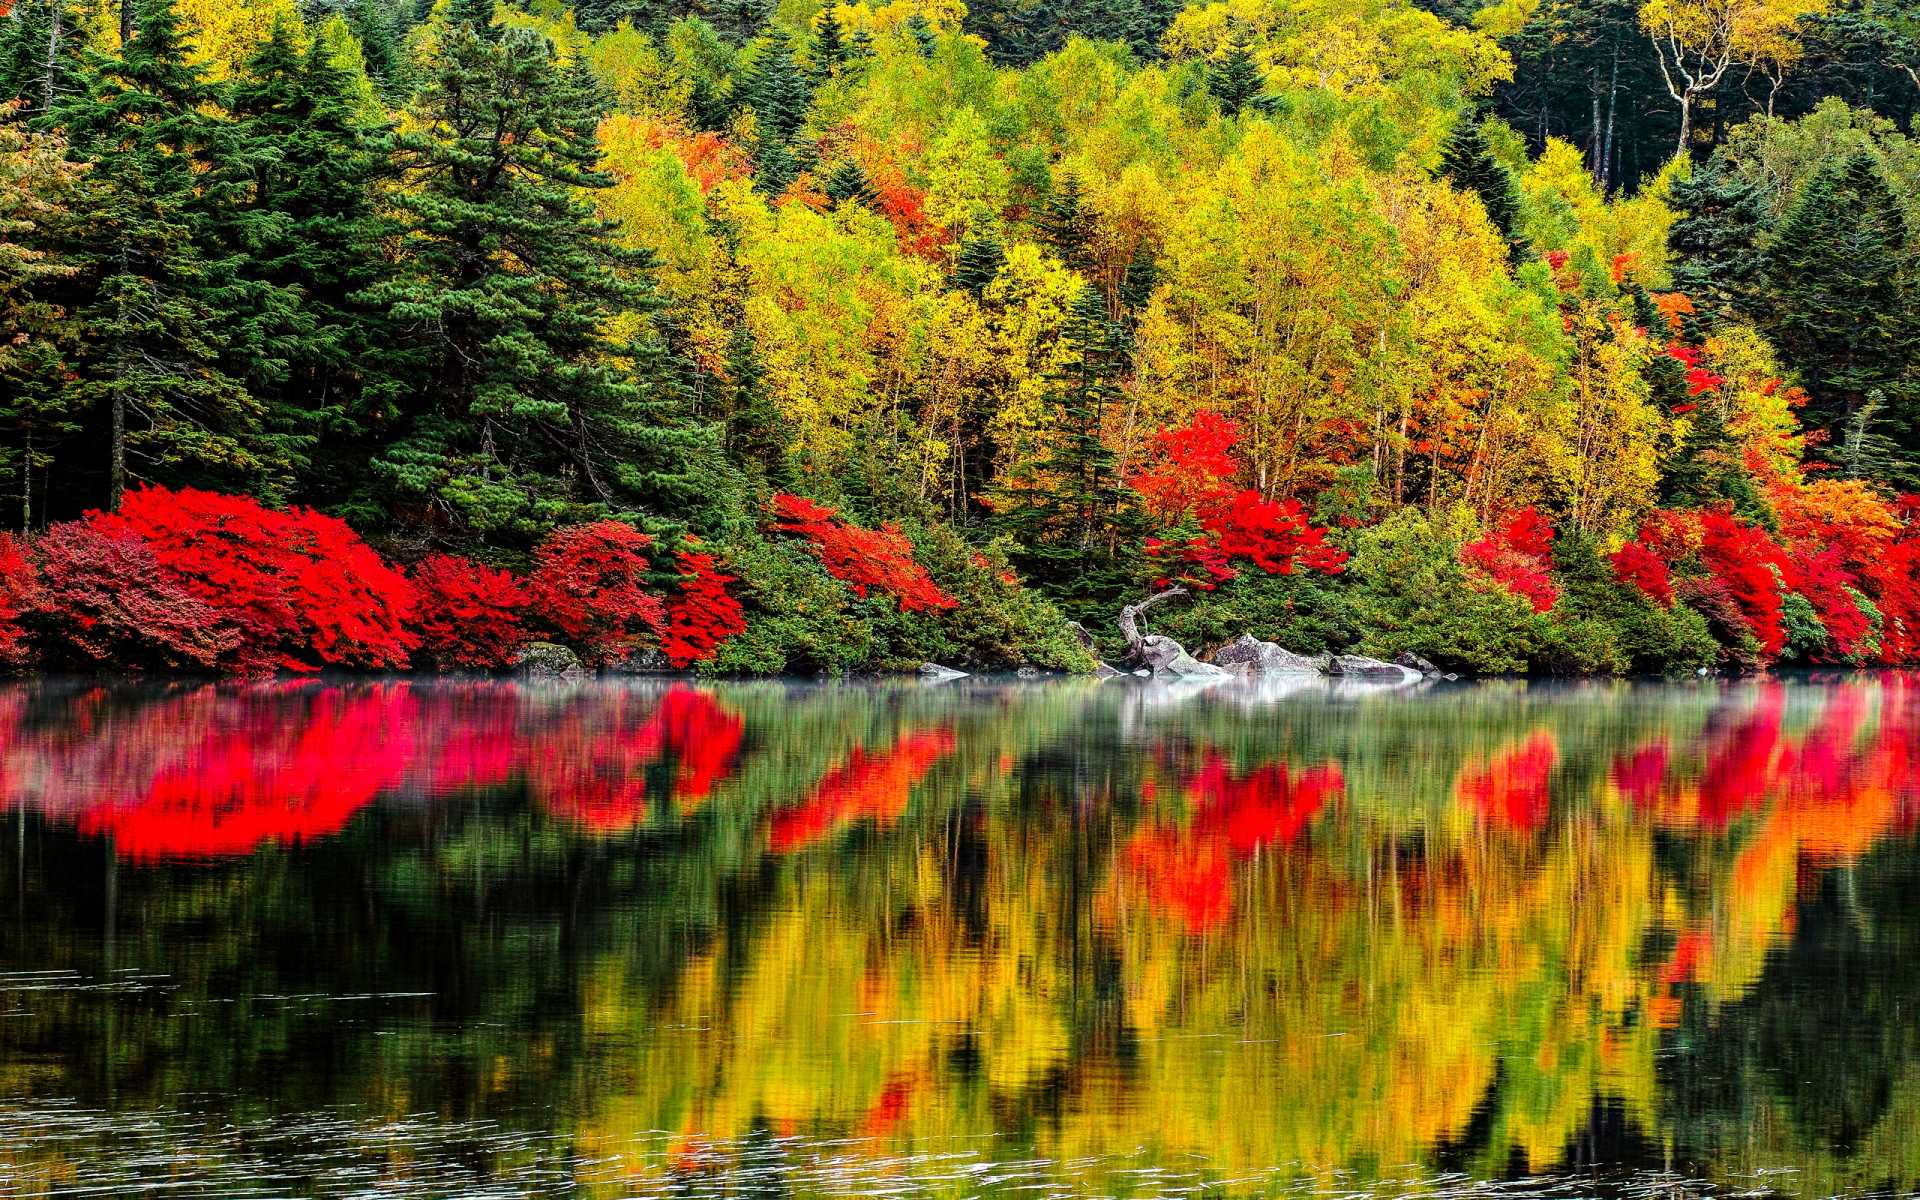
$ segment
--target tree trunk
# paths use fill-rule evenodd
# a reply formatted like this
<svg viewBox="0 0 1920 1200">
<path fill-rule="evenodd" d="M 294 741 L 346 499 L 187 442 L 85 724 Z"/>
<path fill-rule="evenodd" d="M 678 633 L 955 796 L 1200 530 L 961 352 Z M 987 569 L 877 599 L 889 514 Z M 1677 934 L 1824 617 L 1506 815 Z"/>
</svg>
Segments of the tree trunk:
<svg viewBox="0 0 1920 1200">
<path fill-rule="evenodd" d="M 23 538 L 31 533 L 31 474 L 33 462 L 33 446 L 30 428 L 27 432 L 23 476 L 23 497 L 22 532 Z"/>
<path fill-rule="evenodd" d="M 1618 73 L 1620 49 L 1617 39 L 1613 49 L 1612 73 L 1606 121 L 1606 128 L 1602 153 L 1601 186 L 1603 195 L 1610 185 L 1613 171 L 1614 141 L 1615 122 L 1619 89 Z"/>
<path fill-rule="evenodd" d="M 119 18 L 119 30 L 122 50 L 123 54 L 134 33 L 134 12 L 133 8 L 134 0 L 121 0 Z"/>
<path fill-rule="evenodd" d="M 1691 100 L 1692 92 L 1690 88 L 1680 99 L 1681 113 L 1681 119 L 1679 135 L 1675 154 L 1682 154 L 1686 153 L 1690 139 L 1691 127 L 1690 123 L 1691 113 Z"/>
<path fill-rule="evenodd" d="M 116 376 L 111 405 L 111 445 L 110 452 L 109 511 L 116 511 L 119 507 L 126 484 L 125 453 L 126 398 L 124 385 L 125 363 L 125 352 L 123 348 L 116 369 Z"/>
<path fill-rule="evenodd" d="M 1175 586 L 1152 596 L 1136 604 L 1122 607 L 1118 621 L 1119 627 L 1128 644 L 1130 650 L 1136 655 L 1140 654 L 1145 640 L 1137 625 L 1137 618 L 1153 607 L 1167 600 L 1189 594 L 1183 586 Z"/>
<path fill-rule="evenodd" d="M 62 24 L 64 0 L 49 0 L 50 29 L 44 83 L 44 110 L 50 113 L 53 109 L 56 84 L 58 53 L 63 30 Z"/>
</svg>

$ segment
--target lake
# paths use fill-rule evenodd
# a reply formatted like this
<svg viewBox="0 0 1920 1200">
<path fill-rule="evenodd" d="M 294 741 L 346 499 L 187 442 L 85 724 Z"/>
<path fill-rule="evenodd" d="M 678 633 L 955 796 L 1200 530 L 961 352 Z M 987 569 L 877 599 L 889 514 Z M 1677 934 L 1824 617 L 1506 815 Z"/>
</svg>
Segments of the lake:
<svg viewBox="0 0 1920 1200">
<path fill-rule="evenodd" d="M 1306 678 L 1191 686 L 1059 679 L 870 684 L 312 680 L 255 684 L 0 684 L 0 1196 L 1150 1196 L 1205 1192 L 1325 1196 L 1880 1195 L 1920 1188 L 1920 676 L 1889 673 L 1570 685 L 1493 681 L 1378 692 Z"/>
</svg>

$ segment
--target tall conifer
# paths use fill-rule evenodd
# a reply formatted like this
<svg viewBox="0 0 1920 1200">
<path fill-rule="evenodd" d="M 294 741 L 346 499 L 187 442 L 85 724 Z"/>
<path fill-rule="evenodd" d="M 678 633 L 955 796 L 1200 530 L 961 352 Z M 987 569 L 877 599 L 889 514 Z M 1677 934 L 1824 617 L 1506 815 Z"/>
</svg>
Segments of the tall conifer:
<svg viewBox="0 0 1920 1200">
<path fill-rule="evenodd" d="M 84 94 L 65 99 L 55 113 L 68 130 L 73 154 L 93 161 L 85 180 L 89 194 L 70 254 L 83 267 L 70 306 L 85 336 L 70 388 L 76 406 L 94 413 L 106 459 L 105 502 L 114 506 L 137 472 L 167 471 L 175 478 L 195 479 L 194 469 L 253 478 L 284 460 L 259 428 L 259 406 L 240 383 L 220 370 L 215 358 L 229 338 L 232 315 L 213 306 L 208 256 L 213 210 L 227 198 L 210 173 L 232 146 L 233 126 L 217 112 L 222 97 L 188 56 L 170 0 L 145 0 L 136 14 L 137 34 L 115 55 L 91 54 Z"/>
<path fill-rule="evenodd" d="M 379 464 L 399 496 L 442 506 L 477 532 L 512 531 L 527 536 L 568 515 L 644 510 L 662 467 L 650 458 L 660 446 L 651 434 L 671 400 L 672 382 L 643 318 L 632 337 L 615 343 L 606 332 L 617 313 L 647 314 L 660 306 L 648 276 L 649 260 L 619 247 L 613 224 L 598 217 L 580 193 L 612 185 L 598 168 L 599 98 L 581 70 L 564 70 L 550 41 L 532 30 L 480 28 L 473 13 L 440 32 L 414 115 L 415 132 L 399 140 L 408 184 L 394 199 L 404 221 L 406 255 L 397 277 L 370 290 L 430 352 L 426 386 L 408 402 L 406 434 L 388 448 Z"/>
</svg>

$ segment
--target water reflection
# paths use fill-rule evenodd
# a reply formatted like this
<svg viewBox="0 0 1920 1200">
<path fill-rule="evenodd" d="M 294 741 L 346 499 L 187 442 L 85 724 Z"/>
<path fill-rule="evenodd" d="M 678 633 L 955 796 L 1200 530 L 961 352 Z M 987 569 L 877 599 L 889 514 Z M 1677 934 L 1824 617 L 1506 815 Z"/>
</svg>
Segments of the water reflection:
<svg viewBox="0 0 1920 1200">
<path fill-rule="evenodd" d="M 116 688 L 39 683 L 0 689 L 0 809 L 11 817 L 0 919 L 0 1176 L 30 1195 L 97 1174 L 107 1191 L 176 1178 L 212 1190 L 251 1177 L 295 1193 L 377 1186 L 402 1194 L 551 1193 L 1061 1189 L 1152 1194 L 1209 1186 L 1325 1193 L 1483 1192 L 1512 1177 L 1603 1171 L 1612 1191 L 1730 1186 L 1811 1195 L 1920 1186 L 1920 790 L 1909 758 L 1920 718 L 1915 679 L 1899 674 L 1678 685 L 1466 686 L 1390 694 L 1232 683 L 1182 692 L 1129 682 L 959 687 L 375 682 Z"/>
</svg>

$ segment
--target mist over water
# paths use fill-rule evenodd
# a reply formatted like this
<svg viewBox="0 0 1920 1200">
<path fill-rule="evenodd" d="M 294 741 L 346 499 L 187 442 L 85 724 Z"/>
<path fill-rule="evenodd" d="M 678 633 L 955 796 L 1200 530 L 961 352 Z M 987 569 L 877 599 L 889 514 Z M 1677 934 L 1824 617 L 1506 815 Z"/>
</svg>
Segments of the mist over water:
<svg viewBox="0 0 1920 1200">
<path fill-rule="evenodd" d="M 1175 1195 L 1197 1191 L 1352 1197 L 1913 1193 L 1920 1179 L 1920 676 L 1886 673 L 1670 683 L 1483 683 L 1376 692 L 1310 679 L 1182 687 L 1131 681 L 849 685 L 350 680 L 105 687 L 49 680 L 0 687 L 0 1195 Z"/>
</svg>

